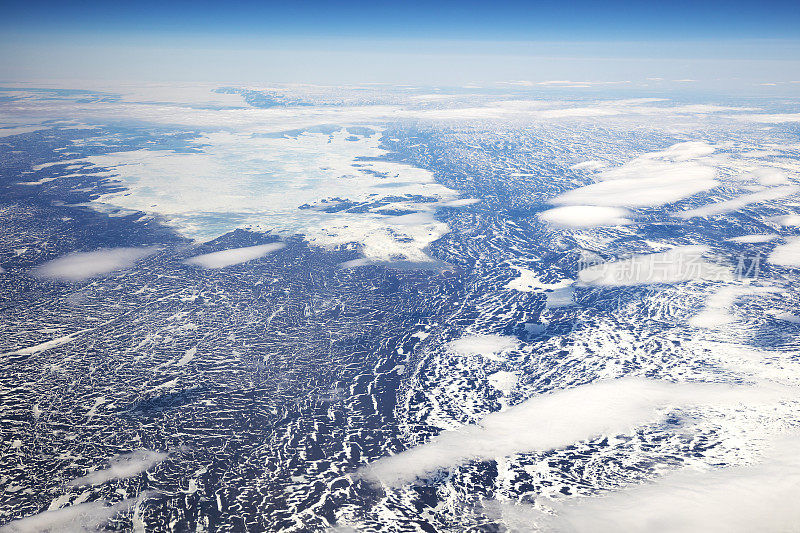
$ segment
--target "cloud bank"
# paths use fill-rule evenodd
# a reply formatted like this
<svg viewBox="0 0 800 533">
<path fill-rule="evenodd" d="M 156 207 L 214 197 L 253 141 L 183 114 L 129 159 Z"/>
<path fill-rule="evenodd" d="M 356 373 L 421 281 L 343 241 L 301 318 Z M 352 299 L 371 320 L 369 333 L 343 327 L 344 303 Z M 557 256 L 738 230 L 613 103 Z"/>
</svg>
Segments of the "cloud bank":
<svg viewBox="0 0 800 533">
<path fill-rule="evenodd" d="M 622 165 L 602 171 L 593 176 L 596 183 L 574 189 L 563 193 L 552 199 L 550 203 L 557 205 L 584 205 L 614 207 L 655 207 L 675 202 L 701 192 L 709 190 L 720 184 L 716 179 L 716 170 L 698 159 L 714 153 L 714 147 L 703 142 L 686 142 L 673 145 L 662 151 L 646 153 Z"/>
<path fill-rule="evenodd" d="M 517 513 L 513 524 L 509 524 L 512 531 L 531 531 L 535 523 L 541 530 L 554 532 L 619 533 L 653 531 L 676 533 L 737 533 L 794 531 L 800 523 L 800 507 L 796 504 L 800 496 L 800 458 L 797 435 L 778 443 L 759 464 L 718 469 L 710 471 L 678 471 L 652 483 L 631 488 L 597 498 L 574 500 L 553 506 L 558 516 L 550 517 L 530 509 L 528 513 Z"/>
<path fill-rule="evenodd" d="M 800 266 L 800 237 L 797 237 L 788 239 L 786 243 L 778 246 L 772 251 L 768 257 L 768 262 L 776 265 L 788 267 L 796 267 Z"/>
<path fill-rule="evenodd" d="M 572 205 L 552 209 L 539 213 L 538 218 L 551 226 L 567 228 L 586 228 L 590 227 L 627 224 L 631 222 L 627 217 L 631 213 L 627 210 L 622 208 L 585 205 Z"/>
<path fill-rule="evenodd" d="M 779 238 L 779 235 L 775 234 L 753 234 L 751 235 L 747 235 L 726 239 L 731 242 L 739 243 L 744 244 L 763 243 L 772 241 Z"/>
<path fill-rule="evenodd" d="M 591 286 L 626 286 L 659 283 L 674 283 L 697 279 L 728 280 L 732 278 L 730 268 L 706 261 L 702 256 L 710 250 L 705 246 L 680 246 L 665 252 L 653 254 L 636 255 L 628 259 L 594 265 L 579 271 L 578 282 Z"/>
<path fill-rule="evenodd" d="M 167 454 L 165 453 L 142 449 L 126 454 L 117 455 L 109 460 L 110 466 L 105 469 L 95 471 L 69 482 L 67 486 L 98 485 L 114 479 L 128 478 L 139 474 L 145 471 L 166 459 Z"/>
<path fill-rule="evenodd" d="M 380 459 L 360 470 L 362 477 L 392 486 L 403 485 L 441 469 L 456 467 L 472 460 L 489 460 L 518 453 L 529 453 L 556 449 L 587 439 L 605 435 L 619 435 L 636 427 L 659 419 L 658 410 L 669 405 L 683 405 L 698 406 L 736 404 L 740 402 L 773 402 L 791 393 L 777 389 L 760 389 L 705 383 L 673 383 L 634 378 L 624 378 L 581 386 L 536 397 L 503 411 L 489 414 L 477 424 L 442 433 L 430 442 L 395 455 Z"/>
<path fill-rule="evenodd" d="M 92 532 L 96 531 L 115 515 L 128 509 L 137 503 L 137 499 L 130 498 L 109 506 L 103 500 L 75 505 L 59 509 L 47 511 L 11 522 L 0 528 L 0 533 L 69 533 Z"/>
<path fill-rule="evenodd" d="M 272 252 L 285 247 L 284 243 L 272 243 L 268 244 L 231 249 L 199 255 L 186 260 L 185 263 L 211 269 L 217 269 L 239 264 L 263 257 Z"/>
<path fill-rule="evenodd" d="M 101 249 L 95 251 L 71 253 L 35 267 L 32 272 L 36 277 L 72 281 L 78 281 L 130 268 L 138 261 L 155 253 L 159 249 L 155 247 L 145 247 L 141 248 L 129 247 Z"/>
<path fill-rule="evenodd" d="M 695 327 L 708 328 L 714 328 L 723 326 L 731 323 L 735 321 L 736 317 L 731 313 L 731 309 L 738 298 L 745 296 L 749 296 L 774 293 L 780 291 L 780 288 L 772 287 L 731 286 L 729 287 L 722 287 L 710 295 L 706 300 L 703 309 L 689 320 L 689 324 Z"/>
<path fill-rule="evenodd" d="M 675 216 L 685 219 L 723 214 L 735 211 L 743 208 L 749 205 L 774 200 L 785 198 L 796 194 L 800 191 L 800 187 L 791 185 L 776 187 L 753 193 L 743 195 L 730 200 L 709 204 L 693 209 L 674 213 Z"/>
<path fill-rule="evenodd" d="M 633 207 L 654 207 L 672 203 L 701 192 L 709 190 L 719 185 L 718 181 L 709 178 L 693 180 L 685 179 L 671 180 L 667 177 L 656 176 L 654 177 L 630 178 L 605 181 L 589 185 L 568 191 L 552 199 L 551 203 L 558 205 L 583 205 Z"/>
</svg>

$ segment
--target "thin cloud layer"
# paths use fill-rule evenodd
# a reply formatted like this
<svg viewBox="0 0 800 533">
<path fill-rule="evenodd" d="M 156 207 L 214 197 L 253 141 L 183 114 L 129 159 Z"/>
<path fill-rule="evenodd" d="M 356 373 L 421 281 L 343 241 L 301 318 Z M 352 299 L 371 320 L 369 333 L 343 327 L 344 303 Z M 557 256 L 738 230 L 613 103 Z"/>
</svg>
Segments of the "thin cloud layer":
<svg viewBox="0 0 800 533">
<path fill-rule="evenodd" d="M 797 436 L 781 442 L 766 454 L 762 462 L 753 465 L 718 469 L 710 471 L 681 471 L 673 473 L 653 483 L 627 489 L 597 498 L 575 500 L 554 506 L 558 516 L 551 517 L 530 509 L 528 513 L 517 513 L 511 531 L 531 531 L 536 523 L 538 530 L 555 532 L 618 533 L 653 531 L 676 533 L 708 532 L 713 533 L 735 533 L 795 531 L 800 523 L 800 507 L 796 504 L 800 496 L 800 457 Z"/>
<path fill-rule="evenodd" d="M 728 241 L 742 244 L 746 244 L 763 243 L 772 241 L 779 238 L 780 236 L 776 234 L 753 234 L 751 235 L 746 235 L 727 239 Z"/>
<path fill-rule="evenodd" d="M 194 265 L 210 269 L 217 269 L 243 263 L 263 257 L 272 252 L 285 247 L 284 243 L 271 243 L 267 244 L 226 250 L 195 256 L 185 261 L 188 264 Z"/>
<path fill-rule="evenodd" d="M 606 167 L 607 163 L 603 161 L 595 160 L 588 160 L 571 166 L 570 168 L 577 170 L 585 170 L 594 171 L 599 170 Z"/>
<path fill-rule="evenodd" d="M 110 465 L 107 469 L 97 470 L 70 482 L 67 486 L 98 485 L 114 479 L 119 479 L 128 478 L 139 474 L 160 463 L 167 457 L 166 453 L 142 449 L 126 454 L 122 454 L 114 457 L 109 460 Z"/>
<path fill-rule="evenodd" d="M 138 261 L 155 253 L 159 249 L 155 247 L 121 247 L 117 248 L 101 249 L 90 252 L 82 252 L 72 253 L 35 267 L 31 272 L 37 277 L 71 281 L 78 281 L 130 268 Z"/>
<path fill-rule="evenodd" d="M 782 114 L 748 114 L 735 116 L 736 119 L 747 121 L 775 124 L 790 122 L 800 122 L 800 113 L 784 113 Z"/>
<path fill-rule="evenodd" d="M 602 226 L 624 225 L 632 222 L 627 216 L 631 214 L 628 210 L 621 208 L 585 205 L 575 205 L 555 208 L 539 213 L 538 218 L 551 226 L 569 228 L 584 228 Z"/>
<path fill-rule="evenodd" d="M 703 217 L 729 213 L 743 208 L 749 205 L 785 198 L 796 194 L 800 191 L 800 187 L 792 185 L 776 187 L 753 193 L 743 195 L 726 201 L 709 204 L 693 209 L 675 213 L 673 214 L 680 218 L 687 219 L 695 217 Z"/>
<path fill-rule="evenodd" d="M 705 246 L 680 246 L 665 252 L 653 254 L 636 255 L 625 260 L 608 262 L 582 269 L 578 274 L 578 281 L 583 284 L 593 286 L 627 286 L 660 283 L 674 283 L 697 279 L 728 280 L 732 278 L 730 268 L 706 261 L 702 256 L 710 250 Z"/>
<path fill-rule="evenodd" d="M 360 473 L 363 477 L 392 486 L 404 485 L 441 469 L 452 468 L 473 460 L 489 460 L 518 453 L 529 453 L 556 449 L 584 440 L 604 435 L 618 435 L 659 418 L 658 409 L 668 405 L 698 406 L 735 404 L 741 402 L 773 402 L 791 393 L 777 389 L 760 389 L 703 383 L 673 383 L 634 378 L 624 378 L 581 386 L 536 397 L 501 412 L 489 414 L 477 424 L 442 433 L 430 442 L 395 455 L 383 458 L 363 468 Z"/>
<path fill-rule="evenodd" d="M 92 532 L 96 531 L 115 515 L 128 509 L 137 503 L 137 499 L 131 498 L 110 506 L 103 500 L 80 504 L 54 510 L 50 510 L 11 522 L 0 528 L 0 533 L 71 533 Z"/>
<path fill-rule="evenodd" d="M 788 239 L 786 243 L 778 246 L 772 251 L 768 257 L 768 262 L 779 266 L 792 267 L 796 267 L 800 266 L 800 237 L 797 237 Z"/>
<path fill-rule="evenodd" d="M 709 296 L 706 300 L 703 309 L 689 320 L 689 324 L 696 327 L 707 328 L 714 328 L 723 326 L 731 323 L 735 321 L 736 317 L 730 312 L 736 300 L 740 297 L 774 293 L 779 291 L 780 289 L 773 287 L 731 286 L 720 288 Z"/>
<path fill-rule="evenodd" d="M 550 203 L 557 205 L 574 206 L 581 205 L 615 207 L 655 207 L 675 202 L 718 186 L 717 171 L 701 159 L 715 152 L 714 147 L 703 141 L 678 143 L 660 151 L 645 153 L 622 165 L 604 170 L 594 175 L 595 183 L 565 192 L 552 199 Z M 581 168 L 592 169 L 592 165 Z"/>
<path fill-rule="evenodd" d="M 596 183 L 568 191 L 553 198 L 550 203 L 558 205 L 592 205 L 614 207 L 656 207 L 661 205 L 670 204 L 701 192 L 707 191 L 718 186 L 719 182 L 711 178 L 713 171 L 709 172 L 703 171 L 704 178 L 691 179 L 686 175 L 680 179 L 672 179 L 668 174 L 637 178 L 622 178 Z"/>
</svg>

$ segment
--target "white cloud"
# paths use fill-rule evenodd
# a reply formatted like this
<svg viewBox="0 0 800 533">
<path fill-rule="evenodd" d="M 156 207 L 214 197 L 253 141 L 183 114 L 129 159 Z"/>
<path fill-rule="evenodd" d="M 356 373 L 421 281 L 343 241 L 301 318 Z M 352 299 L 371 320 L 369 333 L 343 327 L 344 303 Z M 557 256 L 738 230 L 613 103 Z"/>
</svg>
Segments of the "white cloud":
<svg viewBox="0 0 800 533">
<path fill-rule="evenodd" d="M 800 520 L 800 507 L 796 504 L 800 496 L 800 456 L 797 436 L 782 440 L 764 455 L 762 461 L 756 464 L 700 471 L 688 469 L 674 472 L 652 483 L 627 488 L 617 492 L 590 499 L 583 498 L 552 505 L 557 514 L 554 518 L 529 508 L 510 509 L 509 519 L 516 519 L 510 530 L 519 532 L 535 530 L 557 532 L 562 531 L 596 533 L 630 533 L 648 531 L 679 533 L 709 532 L 715 533 L 787 532 L 796 530 Z"/>
<path fill-rule="evenodd" d="M 0 128 L 0 138 L 5 137 L 23 134 L 29 133 L 45 129 L 48 127 L 42 126 L 18 126 L 16 127 L 10 127 Z"/>
<path fill-rule="evenodd" d="M 443 207 L 463 207 L 476 204 L 480 202 L 480 199 L 472 198 L 462 198 L 440 203 L 439 205 Z"/>
<path fill-rule="evenodd" d="M 794 214 L 779 216 L 768 219 L 777 223 L 784 226 L 800 226 L 800 215 Z"/>
<path fill-rule="evenodd" d="M 138 502 L 132 498 L 109 506 L 106 502 L 101 500 L 87 503 L 83 503 L 59 509 L 45 511 L 41 513 L 11 522 L 0 528 L 0 533 L 70 533 L 95 532 L 111 518 L 117 514 L 127 510 Z"/>
<path fill-rule="evenodd" d="M 166 453 L 140 449 L 127 454 L 123 454 L 112 457 L 109 461 L 110 466 L 106 469 L 96 470 L 82 477 L 76 479 L 68 483 L 68 486 L 98 485 L 114 479 L 122 479 L 131 477 L 139 474 L 160 463 L 167 457 Z"/>
<path fill-rule="evenodd" d="M 551 203 L 558 205 L 584 205 L 607 206 L 640 207 L 653 207 L 675 202 L 698 193 L 706 191 L 718 186 L 719 182 L 712 179 L 691 180 L 685 179 L 673 181 L 666 177 L 661 176 L 636 179 L 621 179 L 597 183 L 568 191 L 551 200 Z"/>
<path fill-rule="evenodd" d="M 477 424 L 465 426 L 457 430 L 444 432 L 426 444 L 375 461 L 360 471 L 361 476 L 393 486 L 403 485 L 441 469 L 452 468 L 474 460 L 490 460 L 518 453 L 529 453 L 557 449 L 580 441 L 605 435 L 619 435 L 660 418 L 659 409 L 669 405 L 701 406 L 767 402 L 773 403 L 794 393 L 781 389 L 762 389 L 705 383 L 673 383 L 633 378 L 625 378 L 580 386 L 535 397 L 504 411 L 489 414 Z"/>
<path fill-rule="evenodd" d="M 762 243 L 769 242 L 780 237 L 776 234 L 754 234 L 752 235 L 747 235 L 731 238 L 726 240 L 737 243 Z"/>
<path fill-rule="evenodd" d="M 606 162 L 597 160 L 588 160 L 571 166 L 570 168 L 577 170 L 587 170 L 592 171 L 599 170 L 606 167 L 608 165 Z"/>
<path fill-rule="evenodd" d="M 565 192 L 551 200 L 550 203 L 558 205 L 584 205 L 614 207 L 653 207 L 675 202 L 698 193 L 709 190 L 719 185 L 716 169 L 704 159 L 714 152 L 715 148 L 704 142 L 695 141 L 675 144 L 664 150 L 643 154 L 619 166 L 600 171 L 592 177 L 599 182 Z"/>
<path fill-rule="evenodd" d="M 780 289 L 773 287 L 735 286 L 727 286 L 719 289 L 712 293 L 706 300 L 703 309 L 689 320 L 689 324 L 696 327 L 707 328 L 715 328 L 729 324 L 735 321 L 736 317 L 731 313 L 731 309 L 738 298 L 745 296 L 774 293 L 779 291 Z"/>
<path fill-rule="evenodd" d="M 100 249 L 90 252 L 79 252 L 68 254 L 33 268 L 32 273 L 37 277 L 57 279 L 71 281 L 77 281 L 130 268 L 138 261 L 156 252 L 158 247 L 123 247 L 119 248 Z"/>
<path fill-rule="evenodd" d="M 800 324 L 800 316 L 798 316 L 788 312 L 775 309 L 771 309 L 766 311 L 766 313 L 778 319 L 787 321 L 791 323 Z"/>
<path fill-rule="evenodd" d="M 786 113 L 782 114 L 756 114 L 738 115 L 734 117 L 740 120 L 750 121 L 754 122 L 771 123 L 775 124 L 789 122 L 800 122 L 800 113 Z"/>
<path fill-rule="evenodd" d="M 539 219 L 548 224 L 556 227 L 575 228 L 583 228 L 612 225 L 623 225 L 632 222 L 627 216 L 631 214 L 627 209 L 615 207 L 584 205 L 572 205 L 552 209 L 541 212 L 537 215 Z"/>
<path fill-rule="evenodd" d="M 673 213 L 674 216 L 686 219 L 696 217 L 703 217 L 724 214 L 741 209 L 749 205 L 769 201 L 785 198 L 796 194 L 800 191 L 800 187 L 792 185 L 774 187 L 765 190 L 739 196 L 730 200 L 709 204 L 693 209 Z"/>
<path fill-rule="evenodd" d="M 800 266 L 800 237 L 795 237 L 790 239 L 784 244 L 775 247 L 768 257 L 768 262 L 776 265 L 788 267 L 796 267 Z"/>
<path fill-rule="evenodd" d="M 660 283 L 674 283 L 696 279 L 730 280 L 732 277 L 730 268 L 706 261 L 702 256 L 710 250 L 704 246 L 681 246 L 664 252 L 653 254 L 636 255 L 625 260 L 602 263 L 580 270 L 577 277 L 580 283 L 597 286 L 621 286 Z"/>
<path fill-rule="evenodd" d="M 2 354 L 2 356 L 27 355 L 31 355 L 43 352 L 63 345 L 73 341 L 81 334 L 88 330 L 83 330 L 67 335 L 55 338 L 45 342 L 35 345 Z"/>
<path fill-rule="evenodd" d="M 284 247 L 284 243 L 272 243 L 267 244 L 224 250 L 200 255 L 190 258 L 185 261 L 188 264 L 199 266 L 206 268 L 213 268 L 217 269 L 246 262 L 263 257 L 268 254 Z"/>
<path fill-rule="evenodd" d="M 602 171 L 595 176 L 596 181 L 604 181 L 628 179 L 636 180 L 643 179 L 660 178 L 666 180 L 690 181 L 699 180 L 708 180 L 716 178 L 716 172 L 714 168 L 699 161 L 679 158 L 679 154 L 686 156 L 687 152 L 683 150 L 672 151 L 678 144 L 661 152 L 646 153 L 622 165 Z"/>
<path fill-rule="evenodd" d="M 646 104 L 662 101 L 656 98 L 635 98 L 616 100 L 601 100 L 588 105 L 570 106 L 563 103 L 543 100 L 506 100 L 490 102 L 483 106 L 455 107 L 439 109 L 400 109 L 395 112 L 395 116 L 400 117 L 434 120 L 461 120 L 520 119 L 545 121 L 626 116 L 661 116 L 700 115 L 730 111 L 752 111 L 752 108 L 710 105 L 669 105 L 655 106 Z M 573 87 L 588 87 L 588 85 L 573 85 Z"/>
<path fill-rule="evenodd" d="M 646 154 L 620 166 L 602 171 L 594 176 L 596 183 L 568 191 L 552 199 L 551 203 L 559 205 L 578 205 L 643 207 L 664 205 L 713 188 L 719 185 L 714 168 L 696 161 L 670 160 L 685 157 L 690 150 L 676 150 L 676 145 L 666 151 Z"/>
<path fill-rule="evenodd" d="M 778 168 L 768 167 L 755 168 L 751 173 L 753 175 L 758 179 L 759 183 L 766 186 L 781 185 L 788 183 L 789 180 L 787 174 Z M 755 156 L 760 154 L 751 154 Z"/>
<path fill-rule="evenodd" d="M 674 161 L 686 161 L 710 155 L 715 151 L 714 147 L 703 141 L 689 141 L 675 144 L 662 151 L 648 153 L 643 157 L 658 158 Z"/>
<path fill-rule="evenodd" d="M 579 107 L 556 109 L 542 110 L 535 114 L 536 118 L 545 119 L 577 118 L 590 117 L 598 117 L 619 115 L 623 112 L 621 109 L 613 107 L 591 106 Z"/>
</svg>

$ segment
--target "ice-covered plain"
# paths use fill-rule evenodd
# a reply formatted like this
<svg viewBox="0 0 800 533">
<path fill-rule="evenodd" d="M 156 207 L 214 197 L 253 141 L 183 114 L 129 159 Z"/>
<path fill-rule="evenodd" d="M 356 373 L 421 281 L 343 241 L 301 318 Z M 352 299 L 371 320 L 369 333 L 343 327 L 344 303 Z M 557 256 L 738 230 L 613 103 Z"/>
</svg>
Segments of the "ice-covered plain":
<svg viewBox="0 0 800 533">
<path fill-rule="evenodd" d="M 556 80 L 466 87 L 165 84 L 7 84 L 0 88 L 0 325 L 0 443 L 0 527 L 2 531 L 575 531 L 791 531 L 797 521 L 800 351 L 800 153 L 797 99 L 733 98 L 678 91 L 658 94 L 596 83 Z"/>
</svg>

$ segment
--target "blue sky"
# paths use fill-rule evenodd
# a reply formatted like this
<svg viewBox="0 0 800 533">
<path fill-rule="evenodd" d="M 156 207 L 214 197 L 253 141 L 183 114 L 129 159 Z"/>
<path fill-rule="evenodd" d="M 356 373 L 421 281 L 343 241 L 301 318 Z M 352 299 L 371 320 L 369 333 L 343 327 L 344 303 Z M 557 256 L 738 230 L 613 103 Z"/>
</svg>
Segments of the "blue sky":
<svg viewBox="0 0 800 533">
<path fill-rule="evenodd" d="M 4 2 L 2 28 L 7 31 L 30 32 L 110 32 L 134 35 L 160 34 L 250 35 L 280 37 L 298 36 L 384 38 L 424 37 L 449 39 L 561 41 L 660 39 L 665 40 L 696 39 L 800 38 L 800 2 L 686 1 L 641 2 L 597 1 L 552 1 L 548 2 L 495 0 L 424 1 L 416 0 L 392 1 L 296 1 L 224 2 L 203 0 L 161 2 L 150 0 L 123 3 L 103 1 L 44 2 L 35 0 L 26 2 Z"/>
<path fill-rule="evenodd" d="M 90 1 L 77 2 L 5 2 L 0 27 L 0 66 L 9 78 L 85 77 L 175 79 L 329 82 L 363 81 L 461 83 L 499 78 L 529 78 L 532 70 L 540 77 L 607 78 L 659 76 L 684 77 L 705 73 L 711 78 L 730 77 L 755 81 L 800 79 L 800 2 L 607 2 L 433 1 L 367 1 L 156 2 L 151 0 L 125 3 Z"/>
</svg>

